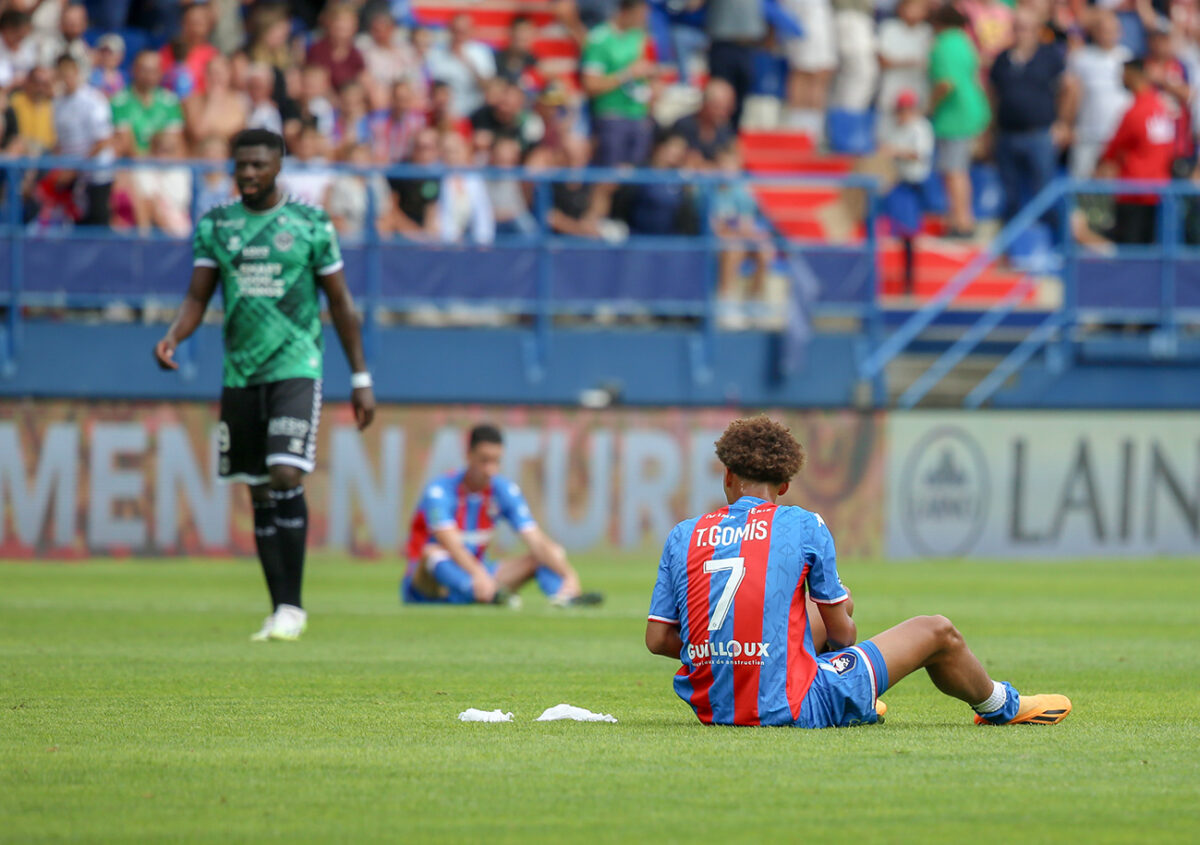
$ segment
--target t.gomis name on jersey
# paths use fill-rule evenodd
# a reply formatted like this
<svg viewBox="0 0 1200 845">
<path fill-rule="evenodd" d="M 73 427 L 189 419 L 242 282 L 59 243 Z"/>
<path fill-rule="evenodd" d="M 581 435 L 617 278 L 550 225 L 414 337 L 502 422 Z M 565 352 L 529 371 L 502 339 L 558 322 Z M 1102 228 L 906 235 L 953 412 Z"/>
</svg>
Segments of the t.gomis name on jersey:
<svg viewBox="0 0 1200 845">
<path fill-rule="evenodd" d="M 748 521 L 744 526 L 726 526 L 716 525 L 700 529 L 696 534 L 696 547 L 705 546 L 716 547 L 730 545 L 750 540 L 765 540 L 769 533 L 769 520 Z"/>
</svg>

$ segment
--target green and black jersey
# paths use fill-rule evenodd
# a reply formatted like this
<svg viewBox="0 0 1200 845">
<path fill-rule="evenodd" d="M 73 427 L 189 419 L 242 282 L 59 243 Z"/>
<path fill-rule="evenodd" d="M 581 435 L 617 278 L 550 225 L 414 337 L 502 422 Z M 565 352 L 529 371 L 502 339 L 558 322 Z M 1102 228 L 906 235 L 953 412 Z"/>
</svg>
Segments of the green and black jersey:
<svg viewBox="0 0 1200 845">
<path fill-rule="evenodd" d="M 259 213 L 249 210 L 238 200 L 215 207 L 201 218 L 194 233 L 194 265 L 217 268 L 224 301 L 224 361 L 223 384 L 228 387 L 242 387 L 293 378 L 322 378 L 323 342 L 317 277 L 341 270 L 343 263 L 336 234 L 325 210 L 286 196 L 276 207 Z"/>
</svg>

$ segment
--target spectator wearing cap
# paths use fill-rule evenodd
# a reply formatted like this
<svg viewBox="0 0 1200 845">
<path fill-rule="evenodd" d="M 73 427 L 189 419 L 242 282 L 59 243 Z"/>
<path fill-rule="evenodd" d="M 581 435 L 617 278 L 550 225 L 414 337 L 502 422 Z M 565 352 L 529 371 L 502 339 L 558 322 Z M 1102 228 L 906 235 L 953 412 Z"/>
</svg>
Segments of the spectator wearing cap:
<svg viewBox="0 0 1200 845">
<path fill-rule="evenodd" d="M 700 108 L 697 112 L 680 118 L 671 128 L 671 133 L 678 135 L 686 141 L 689 149 L 688 166 L 698 168 L 711 166 L 715 161 L 717 152 L 735 140 L 737 134 L 732 122 L 736 96 L 732 86 L 724 79 L 714 78 L 709 80 L 705 88 Z"/>
<path fill-rule="evenodd" d="M 468 14 L 458 13 L 449 22 L 450 35 L 448 44 L 444 48 L 431 51 L 429 58 L 429 69 L 434 79 L 446 83 L 449 87 L 452 99 L 451 106 L 456 115 L 469 116 L 484 103 L 484 87 L 487 81 L 496 75 L 494 52 L 488 45 L 473 39 L 473 22 Z"/>
<path fill-rule="evenodd" d="M 125 89 L 127 82 L 125 75 L 121 68 L 124 59 L 125 45 L 123 38 L 114 32 L 101 37 L 98 42 L 93 67 L 89 77 L 89 84 L 110 99 Z"/>
<path fill-rule="evenodd" d="M 975 227 L 972 205 L 972 193 L 969 171 L 974 146 L 978 138 L 987 128 L 990 118 L 989 104 L 980 80 L 979 61 L 974 45 L 965 30 L 966 18 L 952 6 L 946 5 L 935 11 L 931 21 L 935 34 L 929 65 L 931 96 L 932 124 L 937 141 L 936 166 L 945 180 L 948 208 L 948 235 L 952 237 L 970 237 Z"/>
<path fill-rule="evenodd" d="M 84 82 L 78 62 L 68 53 L 62 53 L 56 64 L 62 92 L 54 101 L 54 119 L 57 142 L 56 153 L 65 157 L 95 159 L 99 164 L 114 160 L 112 115 L 110 105 L 102 93 Z M 83 194 L 81 223 L 85 225 L 108 226 L 113 175 L 108 169 L 69 175 L 75 180 L 77 192 Z"/>
<path fill-rule="evenodd" d="M 1091 25 L 1092 42 L 1073 51 L 1068 58 L 1067 72 L 1073 79 L 1077 95 L 1074 99 L 1073 112 L 1065 116 L 1074 123 L 1073 140 L 1069 155 L 1069 172 L 1073 179 L 1090 179 L 1094 175 L 1100 156 L 1128 107 L 1130 96 L 1122 81 L 1124 63 L 1133 57 L 1128 48 L 1121 43 L 1121 23 L 1112 10 L 1100 9 L 1094 13 Z"/>
<path fill-rule="evenodd" d="M 877 128 L 880 141 L 884 143 L 896 124 L 894 107 L 901 92 L 911 92 L 917 99 L 919 109 L 925 109 L 929 94 L 928 61 L 934 35 L 928 21 L 928 0 L 901 0 L 896 9 L 896 16 L 883 20 L 879 30 L 879 58 L 881 74 L 877 106 L 879 114 Z"/>
<path fill-rule="evenodd" d="M 180 101 L 176 95 L 160 87 L 162 79 L 161 59 L 158 53 L 151 51 L 140 52 L 134 61 L 132 85 L 112 99 L 113 121 L 116 132 L 118 154 L 125 156 L 142 155 L 148 151 L 151 139 L 160 132 L 169 129 L 182 129 L 184 124 Z"/>
<path fill-rule="evenodd" d="M 31 22 L 28 14 L 15 8 L 8 8 L 0 13 L 0 88 L 11 88 L 24 82 L 26 76 L 38 63 L 39 57 L 36 43 L 31 36 Z"/>
<path fill-rule="evenodd" d="M 761 0 L 708 0 L 706 27 L 710 41 L 709 56 L 710 76 L 726 80 L 734 89 L 736 100 L 732 120 L 735 128 L 740 126 L 743 105 L 755 79 L 755 55 L 768 35 L 768 28 Z"/>
<path fill-rule="evenodd" d="M 896 181 L 883 203 L 884 213 L 890 222 L 893 233 L 900 238 L 904 251 L 905 292 L 911 294 L 914 288 L 915 264 L 914 241 L 921 228 L 922 218 L 925 208 L 925 185 L 931 173 L 935 142 L 933 128 L 920 110 L 919 99 L 915 91 L 903 90 L 897 95 L 891 110 L 894 115 L 894 127 L 888 135 L 881 150 L 893 163 Z"/>
<path fill-rule="evenodd" d="M 584 91 L 590 99 L 596 145 L 595 164 L 604 167 L 643 164 L 649 155 L 653 141 L 653 126 L 649 118 L 649 106 L 652 96 L 651 82 L 655 69 L 651 56 L 652 47 L 645 28 L 647 11 L 644 0 L 620 0 L 617 10 L 610 21 L 590 31 L 581 59 Z"/>
<path fill-rule="evenodd" d="M 192 3 L 183 6 L 179 35 L 159 51 L 167 87 L 183 99 L 194 93 L 204 94 L 206 90 L 206 70 L 210 61 L 219 54 L 216 48 L 209 42 L 214 23 L 208 3 Z"/>
<path fill-rule="evenodd" d="M 347 3 L 336 3 L 327 7 L 322 17 L 324 37 L 314 43 L 307 52 L 307 63 L 325 68 L 328 72 L 330 84 L 334 90 L 339 92 L 349 83 L 362 81 L 366 67 L 365 61 L 361 53 L 354 45 L 354 38 L 358 28 L 358 17 L 355 8 Z"/>
<path fill-rule="evenodd" d="M 1142 61 L 1135 59 L 1124 64 L 1123 83 L 1134 97 L 1101 157 L 1100 175 L 1132 180 L 1166 181 L 1171 178 L 1176 146 L 1176 119 L 1166 99 L 1151 82 Z M 1157 238 L 1158 195 L 1151 193 L 1121 195 L 1117 197 L 1115 225 L 1112 234 L 1113 241 L 1128 244 L 1153 244 Z"/>
<path fill-rule="evenodd" d="M 54 31 L 40 37 L 40 54 L 39 63 L 45 66 L 53 66 L 61 55 L 68 54 L 75 60 L 83 79 L 88 79 L 92 68 L 92 57 L 90 48 L 83 37 L 88 28 L 88 14 L 84 5 L 74 4 L 63 5 L 59 18 L 59 25 Z"/>
<path fill-rule="evenodd" d="M 1014 45 L 997 55 L 989 74 L 995 105 L 995 160 L 1005 195 L 1004 220 L 1009 220 L 1054 178 L 1059 150 L 1069 142 L 1069 124 L 1059 117 L 1070 112 L 1069 102 L 1073 97 L 1074 78 L 1064 75 L 1066 61 L 1057 45 L 1042 43 L 1043 23 L 1030 9 L 1022 8 L 1015 13 L 1013 25 Z"/>
</svg>

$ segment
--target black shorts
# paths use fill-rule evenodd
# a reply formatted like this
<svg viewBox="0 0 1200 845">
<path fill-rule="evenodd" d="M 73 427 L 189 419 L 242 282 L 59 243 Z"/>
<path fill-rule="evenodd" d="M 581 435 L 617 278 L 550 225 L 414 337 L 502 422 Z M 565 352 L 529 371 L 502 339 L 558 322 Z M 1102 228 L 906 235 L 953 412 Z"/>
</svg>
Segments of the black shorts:
<svg viewBox="0 0 1200 845">
<path fill-rule="evenodd" d="M 219 476 L 225 481 L 264 485 L 269 479 L 269 467 L 273 465 L 295 466 L 307 474 L 315 468 L 316 441 L 322 400 L 321 380 L 293 378 L 242 388 L 223 387 L 220 405 L 220 421 L 218 430 Z"/>
</svg>

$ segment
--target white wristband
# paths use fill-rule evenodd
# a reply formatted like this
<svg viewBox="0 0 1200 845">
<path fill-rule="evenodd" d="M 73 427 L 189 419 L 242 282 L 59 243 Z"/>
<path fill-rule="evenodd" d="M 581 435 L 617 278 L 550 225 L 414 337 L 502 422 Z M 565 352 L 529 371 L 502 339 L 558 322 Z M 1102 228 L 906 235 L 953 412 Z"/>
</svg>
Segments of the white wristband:
<svg viewBox="0 0 1200 845">
<path fill-rule="evenodd" d="M 350 382 L 353 389 L 368 388 L 373 387 L 373 382 L 370 372 L 362 372 L 352 373 Z"/>
</svg>

